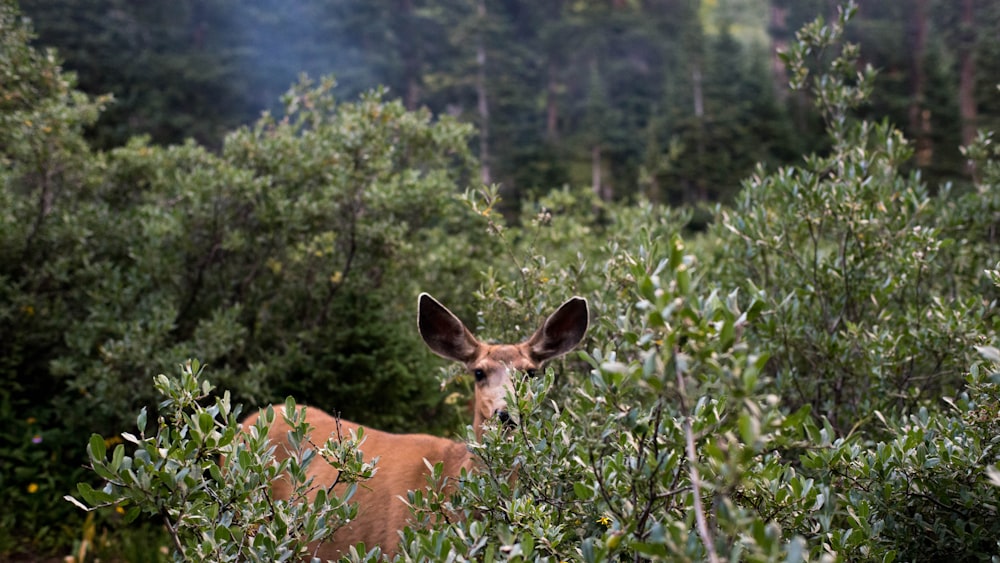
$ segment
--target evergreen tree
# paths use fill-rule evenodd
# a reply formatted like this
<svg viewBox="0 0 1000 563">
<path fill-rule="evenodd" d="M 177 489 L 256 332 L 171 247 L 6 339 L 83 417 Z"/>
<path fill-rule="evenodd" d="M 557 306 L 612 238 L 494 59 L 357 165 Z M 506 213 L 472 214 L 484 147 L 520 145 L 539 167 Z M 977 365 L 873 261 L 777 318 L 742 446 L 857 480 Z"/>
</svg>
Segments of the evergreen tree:
<svg viewBox="0 0 1000 563">
<path fill-rule="evenodd" d="M 147 133 L 155 143 L 175 143 L 190 137 L 217 149 L 225 131 L 279 105 L 279 98 L 302 71 L 314 77 L 335 73 L 342 99 L 384 85 L 410 109 L 422 107 L 475 124 L 480 129 L 471 146 L 481 159 L 480 179 L 499 183 L 512 210 L 525 193 L 564 185 L 595 186 L 602 197 L 629 198 L 639 193 L 676 204 L 729 199 L 754 161 L 794 162 L 802 151 L 822 150 L 821 124 L 809 91 L 790 92 L 779 53 L 803 24 L 818 14 L 835 16 L 836 0 L 548 0 L 305 0 L 288 4 L 273 0 L 182 0 L 169 4 L 100 0 L 84 4 L 71 0 L 37 0 L 25 6 L 40 33 L 39 44 L 57 46 L 68 68 L 78 73 L 81 89 L 91 94 L 112 93 L 117 99 L 90 133 L 102 148 L 119 145 L 132 134 Z M 956 148 L 975 126 L 1000 122 L 996 29 L 1000 28 L 1000 10 L 985 0 L 910 0 L 886 3 L 864 2 L 847 39 L 864 45 L 862 62 L 880 71 L 871 107 L 861 117 L 883 115 L 904 128 L 917 147 L 915 162 L 933 180 L 966 179 L 965 159 Z"/>
</svg>

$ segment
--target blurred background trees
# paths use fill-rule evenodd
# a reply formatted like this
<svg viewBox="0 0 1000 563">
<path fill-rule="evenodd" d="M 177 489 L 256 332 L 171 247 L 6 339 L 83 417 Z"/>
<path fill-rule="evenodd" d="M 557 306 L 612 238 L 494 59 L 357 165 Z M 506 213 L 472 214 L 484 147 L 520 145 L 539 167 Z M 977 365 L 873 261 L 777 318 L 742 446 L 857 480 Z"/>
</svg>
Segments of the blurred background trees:
<svg viewBox="0 0 1000 563">
<path fill-rule="evenodd" d="M 177 143 L 188 137 L 216 149 L 229 129 L 255 120 L 263 109 L 276 109 L 276 99 L 302 71 L 314 77 L 333 73 L 346 100 L 381 83 L 410 110 L 422 107 L 477 125 L 478 137 L 469 143 L 481 160 L 481 178 L 500 183 L 507 202 L 560 184 L 589 185 L 604 199 L 644 196 L 669 203 L 730 200 L 755 162 L 787 163 L 823 143 L 822 127 L 808 95 L 791 92 L 776 52 L 794 38 L 795 30 L 818 14 L 834 16 L 837 3 L 829 0 L 549 0 L 307 0 L 291 3 L 268 0 L 180 0 L 171 4 L 118 1 L 35 0 L 22 6 L 38 33 L 38 44 L 57 48 L 66 68 L 77 72 L 81 90 L 94 95 L 113 93 L 116 100 L 87 134 L 102 148 L 118 146 L 137 133 L 149 134 L 153 143 Z M 976 127 L 996 125 L 1000 115 L 994 88 L 1000 72 L 997 42 L 1000 8 L 985 0 L 906 0 L 898 2 L 863 2 L 848 38 L 866 45 L 859 64 L 870 64 L 882 73 L 868 114 L 887 117 L 917 143 L 916 165 L 932 180 L 968 181 L 970 172 L 956 147 L 970 142 Z"/>
</svg>

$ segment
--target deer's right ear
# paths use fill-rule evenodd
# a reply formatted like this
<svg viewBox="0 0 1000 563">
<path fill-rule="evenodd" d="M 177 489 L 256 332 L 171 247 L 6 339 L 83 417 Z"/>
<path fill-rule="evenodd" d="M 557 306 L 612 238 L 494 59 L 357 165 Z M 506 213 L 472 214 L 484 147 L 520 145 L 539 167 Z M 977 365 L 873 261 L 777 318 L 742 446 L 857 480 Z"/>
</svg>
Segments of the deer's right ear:
<svg viewBox="0 0 1000 563">
<path fill-rule="evenodd" d="M 424 341 L 433 352 L 445 358 L 464 363 L 471 361 L 477 354 L 480 344 L 459 318 L 427 293 L 422 293 L 418 299 L 418 327 L 420 334 Z"/>
<path fill-rule="evenodd" d="M 586 299 L 579 297 L 573 297 L 561 305 L 557 311 L 549 316 L 533 336 L 526 341 L 532 356 L 537 362 L 543 362 L 567 353 L 579 344 L 587 330 L 589 322 L 589 311 Z"/>
</svg>

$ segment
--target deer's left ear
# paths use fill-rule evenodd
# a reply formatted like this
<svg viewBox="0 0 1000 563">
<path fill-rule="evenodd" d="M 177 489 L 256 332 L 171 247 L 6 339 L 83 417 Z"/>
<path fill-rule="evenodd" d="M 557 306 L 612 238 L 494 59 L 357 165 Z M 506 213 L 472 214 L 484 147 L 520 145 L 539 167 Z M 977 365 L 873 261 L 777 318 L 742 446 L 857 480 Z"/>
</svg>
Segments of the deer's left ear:
<svg viewBox="0 0 1000 563">
<path fill-rule="evenodd" d="M 587 330 L 589 322 L 589 314 L 587 300 L 581 297 L 573 297 L 560 306 L 558 310 L 548 317 L 534 335 L 525 342 L 529 348 L 533 360 L 540 363 L 567 353 L 579 344 Z"/>
</svg>

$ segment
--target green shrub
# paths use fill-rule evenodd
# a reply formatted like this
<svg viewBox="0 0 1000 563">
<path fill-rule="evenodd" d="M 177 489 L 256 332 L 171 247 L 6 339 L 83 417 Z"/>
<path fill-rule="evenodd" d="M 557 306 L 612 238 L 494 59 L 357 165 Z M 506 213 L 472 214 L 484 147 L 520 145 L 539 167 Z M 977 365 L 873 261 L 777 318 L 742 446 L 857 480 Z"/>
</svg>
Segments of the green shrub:
<svg viewBox="0 0 1000 563">
<path fill-rule="evenodd" d="M 409 112 L 375 90 L 354 103 L 338 103 L 331 94 L 333 80 L 296 85 L 286 97 L 286 116 L 269 117 L 229 135 L 219 155 L 192 143 L 158 148 L 139 138 L 108 153 L 92 153 L 79 133 L 96 116 L 101 102 L 89 102 L 73 91 L 54 63 L 14 40 L 12 50 L 44 86 L 52 76 L 49 97 L 4 108 L 4 162 L 0 220 L 0 293 L 4 298 L 4 373 L 17 391 L 18 400 L 49 402 L 54 388 L 60 391 L 54 401 L 71 427 L 83 424 L 109 434 L 124 423 L 121 415 L 153 401 L 148 379 L 196 351 L 216 368 L 217 379 L 245 399 L 256 401 L 307 388 L 319 376 L 332 377 L 328 393 L 311 397 L 309 401 L 388 428 L 399 428 L 415 419 L 429 427 L 448 426 L 435 388 L 421 383 L 431 357 L 399 352 L 420 348 L 416 335 L 399 329 L 411 316 L 412 300 L 424 287 L 453 287 L 461 269 L 441 261 L 466 262 L 468 257 L 451 251 L 427 258 L 422 246 L 446 237 L 457 248 L 471 245 L 458 240 L 478 236 L 453 220 L 455 184 L 469 174 L 468 128 L 444 117 L 433 121 L 427 112 Z M 3 85 L 5 99 L 22 100 L 38 88 L 28 79 Z M 372 407 L 380 398 L 404 407 L 394 412 Z"/>
<path fill-rule="evenodd" d="M 263 116 L 255 125 L 232 132 L 218 154 L 192 143 L 160 148 L 139 137 L 110 152 L 91 151 L 82 134 L 111 98 L 90 99 L 74 90 L 72 76 L 62 73 L 54 54 L 29 47 L 30 31 L 12 1 L 0 2 L 0 73 L 0 287 L 0 396 L 3 502 L 19 507 L 42 496 L 22 497 L 34 474 L 53 476 L 37 482 L 47 501 L 60 498 L 80 476 L 60 466 L 79 467 L 87 434 L 116 435 L 139 407 L 155 408 L 156 394 L 149 382 L 182 359 L 197 355 L 214 367 L 215 380 L 248 404 L 260 404 L 294 393 L 310 403 L 384 429 L 443 429 L 453 427 L 459 408 L 446 402 L 432 375 L 436 365 L 412 328 L 412 302 L 426 288 L 451 301 L 473 285 L 468 272 L 481 270 L 483 232 L 469 228 L 452 195 L 473 170 L 466 142 L 471 130 L 448 118 L 433 119 L 426 111 L 410 112 L 375 90 L 348 104 L 332 97 L 333 80 L 295 85 L 287 94 L 284 116 Z M 45 541 L 46 548 L 77 535 L 82 523 L 58 501 L 50 521 L 27 533 L 28 518 L 2 528 L 3 545 Z M 28 417 L 46 422 L 46 443 L 38 449 L 24 443 L 20 432 Z M 29 465 L 23 452 L 44 452 L 40 465 Z"/>
<path fill-rule="evenodd" d="M 107 98 L 92 99 L 74 90 L 74 77 L 61 73 L 54 53 L 29 47 L 33 34 L 11 0 L 0 1 L 0 216 L 0 446 L 0 505 L 6 507 L 0 517 L 0 557 L 23 550 L 49 550 L 66 543 L 66 533 L 79 519 L 59 498 L 83 474 L 79 467 L 80 436 L 60 420 L 61 412 L 47 401 L 52 392 L 52 378 L 46 376 L 42 356 L 60 347 L 64 322 L 53 319 L 52 312 L 64 308 L 58 290 L 65 281 L 61 276 L 40 273 L 40 269 L 51 267 L 59 251 L 51 245 L 55 235 L 44 226 L 68 198 L 90 186 L 96 164 L 82 136 L 84 128 L 93 123 Z"/>
<path fill-rule="evenodd" d="M 996 352 L 986 344 L 996 340 L 995 295 L 982 272 L 995 264 L 997 153 L 986 134 L 965 150 L 979 171 L 975 193 L 955 194 L 946 186 L 932 196 L 917 175 L 900 172 L 912 152 L 893 126 L 853 120 L 849 111 L 866 99 L 872 75 L 856 72 L 857 48 L 848 44 L 829 63 L 829 70 L 813 81 L 815 98 L 827 121 L 832 143 L 830 154 L 808 156 L 802 165 L 769 172 L 761 169 L 748 180 L 735 210 L 722 212 L 718 232 L 725 249 L 738 250 L 737 260 L 724 253 L 715 254 L 720 279 L 735 281 L 766 304 L 759 320 L 746 331 L 749 343 L 771 357 L 766 371 L 774 391 L 794 405 L 811 405 L 819 420 L 833 423 L 800 449 L 796 470 L 824 489 L 829 512 L 820 516 L 805 535 L 816 552 L 859 561 L 928 560 L 988 560 L 998 553 L 996 522 L 997 490 L 987 469 L 996 464 L 996 377 L 978 362 L 975 345 L 992 360 Z M 832 27 L 816 22 L 800 32 L 800 43 L 790 52 L 793 74 L 806 83 L 805 55 L 836 46 L 850 9 Z"/>
<path fill-rule="evenodd" d="M 850 111 L 868 98 L 874 73 L 857 71 L 858 47 L 844 43 L 823 73 L 812 80 L 814 97 L 828 125 L 833 147 L 828 154 L 807 156 L 802 165 L 768 172 L 761 168 L 747 180 L 735 209 L 722 212 L 717 230 L 728 255 L 720 257 L 720 276 L 740 284 L 748 294 L 764 294 L 768 312 L 753 329 L 751 338 L 772 357 L 768 372 L 775 378 L 775 390 L 796 404 L 810 404 L 817 415 L 828 417 L 840 434 L 872 422 L 874 411 L 901 413 L 961 389 L 972 345 L 996 331 L 986 312 L 987 304 L 979 294 L 983 254 L 956 237 L 972 234 L 981 218 L 964 233 L 956 227 L 962 221 L 952 214 L 945 223 L 939 210 L 949 205 L 948 193 L 932 198 L 916 173 L 905 174 L 900 170 L 913 153 L 903 136 L 892 125 L 853 120 Z M 851 9 L 829 27 L 820 20 L 805 27 L 788 56 L 793 74 L 803 85 L 807 83 L 806 55 L 836 47 Z"/>
<path fill-rule="evenodd" d="M 968 388 L 952 401 L 949 411 L 937 412 L 924 408 L 908 416 L 882 421 L 891 438 L 883 442 L 869 443 L 845 441 L 827 450 L 814 450 L 803 458 L 803 465 L 835 491 L 841 515 L 830 536 L 830 545 L 846 559 L 862 561 L 923 560 L 980 561 L 995 559 L 1000 551 L 1000 521 L 996 517 L 1000 488 L 994 476 L 1000 453 L 997 445 L 1000 393 L 997 361 L 1000 355 L 996 348 L 984 347 L 982 351 L 991 362 L 973 366 L 967 378 Z"/>
<path fill-rule="evenodd" d="M 981 346 L 976 349 L 980 357 L 966 374 L 966 387 L 953 398 L 942 397 L 945 408 L 923 407 L 908 415 L 889 417 L 876 413 L 887 440 L 874 442 L 857 436 L 837 440 L 828 447 L 809 450 L 802 458 L 803 469 L 829 485 L 839 509 L 826 540 L 831 549 L 847 559 L 863 561 L 924 560 L 982 561 L 995 559 L 1000 551 L 1000 523 L 995 516 L 1000 497 L 998 431 L 1000 404 L 1000 352 L 993 346 Z M 993 283 L 1000 283 L 1000 272 L 989 270 Z"/>
<path fill-rule="evenodd" d="M 462 168 L 452 165 L 465 158 L 464 129 L 446 120 L 431 124 L 428 114 L 406 112 L 398 102 L 385 102 L 377 92 L 354 104 L 335 104 L 329 80 L 317 87 L 304 83 L 288 93 L 288 115 L 279 122 L 266 116 L 256 125 L 230 134 L 220 156 L 193 144 L 168 148 L 150 147 L 140 140 L 110 153 L 101 200 L 91 202 L 94 222 L 106 223 L 109 213 L 121 213 L 109 238 L 90 238 L 74 255 L 75 275 L 87 292 L 83 302 L 89 314 L 66 327 L 69 349 L 51 359 L 52 371 L 85 397 L 88 417 L 102 416 L 113 429 L 120 415 L 151 399 L 146 381 L 175 360 L 197 352 L 216 369 L 217 381 L 250 401 L 310 388 L 309 401 L 391 429 L 414 417 L 432 424 L 438 396 L 419 382 L 428 358 L 397 352 L 418 348 L 416 337 L 391 327 L 403 326 L 420 282 L 435 279 L 433 273 L 411 274 L 422 269 L 420 247 L 424 229 L 439 224 Z M 370 407 L 378 398 L 407 408 L 397 414 Z M 321 376 L 329 378 L 324 388 L 308 387 Z M 371 334 L 381 334 L 381 340 L 366 341 Z"/>
<path fill-rule="evenodd" d="M 201 377 L 201 366 L 195 361 L 183 365 L 179 379 L 159 375 L 154 386 L 164 396 L 155 436 L 146 437 L 147 415 L 144 408 L 137 417 L 138 436 L 127 432 L 122 435 L 136 450 L 127 456 L 125 444 L 118 444 L 108 458 L 106 440 L 93 434 L 88 445 L 90 468 L 107 482 L 100 490 L 82 482 L 78 488 L 85 505 L 69 495 L 66 499 L 87 510 L 112 506 L 124 508 L 126 524 L 142 514 L 158 516 L 168 531 L 177 561 L 277 561 L 305 557 L 309 552 L 308 544 L 328 537 L 357 514 L 357 507 L 348 502 L 359 483 L 373 475 L 375 465 L 363 462 L 358 446 L 363 443 L 364 433 L 315 445 L 311 441 L 311 429 L 305 421 L 305 409 L 297 410 L 292 400 L 287 401 L 282 415 L 289 426 L 289 442 L 294 449 L 288 458 L 278 462 L 266 434 L 275 417 L 273 408 L 266 409 L 254 425 L 241 434 L 239 423 L 240 409 L 232 406 L 228 391 L 206 408 L 199 403 L 208 397 L 213 387 Z M 339 471 L 339 481 L 348 486 L 341 497 L 321 487 L 311 502 L 305 496 L 316 486 L 306 474 L 309 464 L 327 462 Z M 287 480 L 291 490 L 290 499 L 274 499 L 270 487 L 279 478 Z"/>
<path fill-rule="evenodd" d="M 517 386 L 521 423 L 514 434 L 492 433 L 474 447 L 484 460 L 483 472 L 464 479 L 456 498 L 410 496 L 423 531 L 407 531 L 408 558 L 440 558 L 446 554 L 489 559 L 708 559 L 711 554 L 746 560 L 920 560 L 933 557 L 980 561 L 996 554 L 995 415 L 996 385 L 977 364 L 973 345 L 995 339 L 990 290 L 981 272 L 994 262 L 996 151 L 987 134 L 967 150 L 979 173 L 977 194 L 929 193 L 918 177 L 900 172 L 911 152 L 892 126 L 855 121 L 849 111 L 865 99 L 871 75 L 855 73 L 856 48 L 847 44 L 813 83 L 830 128 L 832 152 L 808 157 L 802 166 L 754 175 L 735 210 L 725 211 L 716 231 L 690 245 L 710 261 L 705 280 L 696 276 L 698 259 L 664 242 L 685 223 L 660 207 L 596 205 L 581 191 L 562 190 L 523 215 L 520 226 L 508 226 L 492 212 L 496 193 L 466 194 L 465 201 L 503 245 L 513 267 L 486 271 L 479 294 L 482 316 L 505 321 L 493 329 L 510 338 L 533 312 L 550 307 L 571 290 L 589 296 L 596 314 L 588 340 L 590 374 L 558 365 L 546 378 Z M 804 55 L 835 46 L 850 9 L 831 27 L 818 22 L 805 29 L 791 58 L 804 84 Z M 442 506 L 466 512 L 443 527 L 430 524 Z M 693 456 L 684 444 L 686 419 L 696 428 Z M 683 364 L 683 394 L 666 367 Z M 700 532 L 694 506 L 705 509 L 708 534 Z M 673 354 L 664 334 L 682 344 Z"/>
<path fill-rule="evenodd" d="M 625 295 L 627 315 L 610 321 L 597 319 L 590 337 L 600 343 L 582 356 L 591 369 L 558 376 L 551 368 L 543 378 L 520 380 L 510 401 L 519 424 L 512 433 L 497 427 L 470 445 L 483 461 L 481 471 L 463 477 L 454 499 L 418 492 L 408 498 L 419 521 L 405 536 L 406 560 L 440 560 L 447 556 L 518 561 L 605 560 L 620 558 L 703 560 L 710 556 L 752 560 L 801 559 L 806 555 L 804 538 L 796 535 L 814 525 L 812 513 L 825 509 L 823 489 L 798 475 L 784 461 L 779 452 L 804 439 L 807 409 L 786 417 L 776 397 L 761 394 L 761 369 L 767 359 L 752 353 L 738 337 L 745 324 L 753 321 L 761 310 L 758 302 L 740 312 L 735 295 L 725 297 L 704 287 L 695 258 L 686 253 L 679 237 L 666 244 L 647 239 L 648 252 L 640 257 L 623 252 L 612 259 L 624 263 L 633 283 Z M 442 525 L 432 523 L 443 508 L 465 514 Z M 501 300 L 499 295 L 485 296 L 489 302 Z"/>
</svg>

